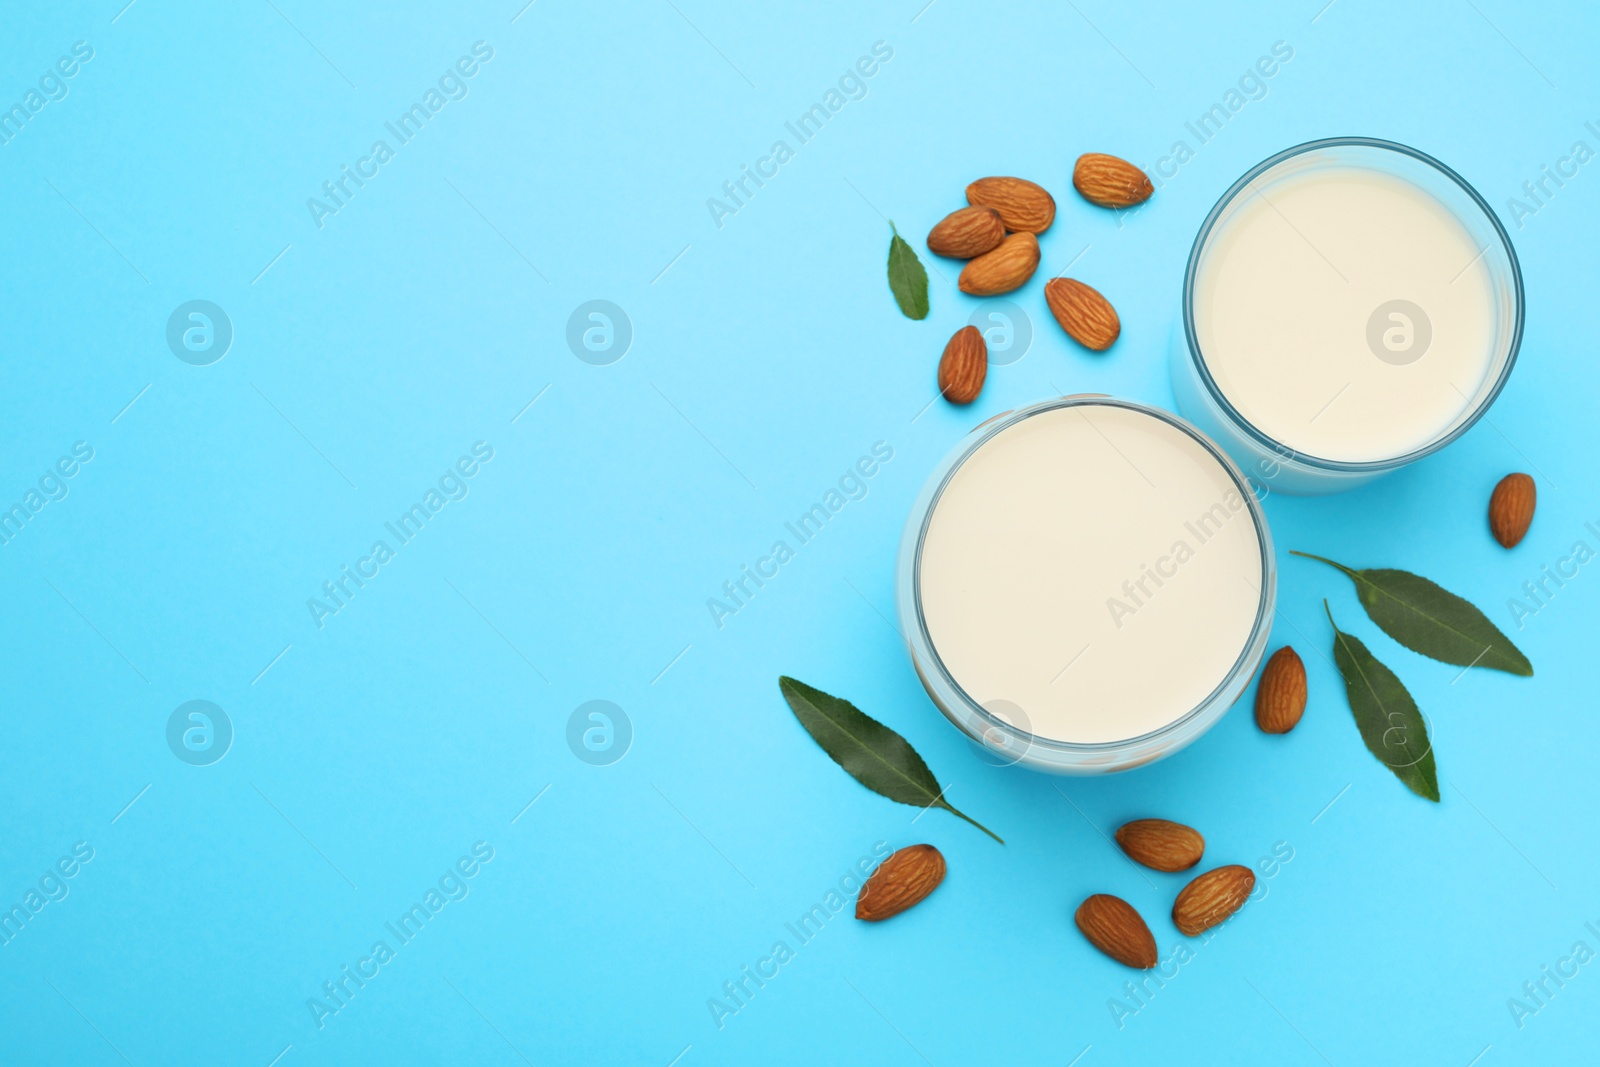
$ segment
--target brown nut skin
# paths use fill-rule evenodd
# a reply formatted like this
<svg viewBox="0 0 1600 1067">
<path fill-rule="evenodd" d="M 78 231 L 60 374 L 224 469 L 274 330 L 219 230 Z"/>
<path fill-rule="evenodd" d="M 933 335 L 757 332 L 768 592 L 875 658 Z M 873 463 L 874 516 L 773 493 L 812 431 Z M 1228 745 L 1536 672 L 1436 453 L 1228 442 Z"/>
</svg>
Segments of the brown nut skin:
<svg viewBox="0 0 1600 1067">
<path fill-rule="evenodd" d="M 1071 278 L 1055 278 L 1047 282 L 1044 290 L 1047 303 L 1058 324 L 1077 342 L 1094 351 L 1102 351 L 1110 347 L 1120 336 L 1120 318 L 1108 300 L 1096 290 L 1084 283 Z"/>
<path fill-rule="evenodd" d="M 1075 913 L 1075 923 L 1090 943 L 1111 958 L 1129 967 L 1147 969 L 1154 967 L 1159 959 L 1153 934 L 1136 909 L 1120 898 L 1107 894 L 1095 894 L 1085 899 Z"/>
<path fill-rule="evenodd" d="M 1074 168 L 1073 185 L 1084 198 L 1100 206 L 1112 208 L 1125 208 L 1144 202 L 1154 193 L 1154 187 L 1148 175 L 1137 167 L 1121 158 L 1101 153 L 1088 153 L 1079 157 Z"/>
<path fill-rule="evenodd" d="M 1205 847 L 1204 837 L 1191 827 L 1167 820 L 1151 818 L 1131 821 L 1118 829 L 1115 834 L 1116 842 L 1132 860 L 1152 869 L 1165 872 L 1177 872 L 1193 868 L 1203 856 Z"/>
<path fill-rule="evenodd" d="M 945 860 L 937 848 L 928 844 L 919 844 L 900 849 L 887 858 L 868 878 L 858 896 L 855 913 L 857 920 L 877 922 L 901 913 L 925 899 L 944 879 L 946 872 Z"/>
<path fill-rule="evenodd" d="M 1285 734 L 1294 728 L 1302 718 L 1307 702 L 1307 677 L 1303 662 L 1293 648 L 1286 645 L 1277 650 L 1269 659 L 1262 671 L 1256 695 L 1255 714 L 1257 725 L 1264 733 Z"/>
<path fill-rule="evenodd" d="M 951 258 L 970 259 L 992 250 L 999 245 L 1006 235 L 1006 229 L 1000 215 L 991 208 L 983 206 L 970 206 L 951 213 L 932 228 L 927 239 L 928 248 L 935 254 Z"/>
<path fill-rule="evenodd" d="M 987 346 L 982 334 L 976 326 L 968 325 L 957 331 L 946 344 L 938 370 L 938 383 L 941 394 L 951 403 L 963 405 L 973 402 L 981 392 L 986 378 L 987 360 Z"/>
<path fill-rule="evenodd" d="M 995 249 L 969 261 L 957 280 L 961 291 L 978 296 L 993 296 L 1013 291 L 1027 282 L 1037 268 L 1041 255 L 1037 240 L 1032 233 L 1021 232 L 1010 235 Z"/>
<path fill-rule="evenodd" d="M 1217 868 L 1196 877 L 1180 892 L 1173 907 L 1172 918 L 1178 929 L 1186 936 L 1193 937 L 1227 920 L 1245 903 L 1255 884 L 1255 873 L 1242 865 L 1230 865 Z"/>
<path fill-rule="evenodd" d="M 966 191 L 969 204 L 989 207 L 997 211 L 1009 231 L 1039 234 L 1047 230 L 1055 218 L 1056 206 L 1054 199 L 1044 188 L 1033 182 L 1015 177 L 986 177 L 969 184 Z"/>
<path fill-rule="evenodd" d="M 1496 486 L 1491 497 L 1488 510 L 1489 526 L 1497 542 L 1508 549 L 1516 546 L 1526 535 L 1534 515 L 1537 494 L 1535 481 L 1526 473 L 1513 473 L 1505 476 Z"/>
</svg>

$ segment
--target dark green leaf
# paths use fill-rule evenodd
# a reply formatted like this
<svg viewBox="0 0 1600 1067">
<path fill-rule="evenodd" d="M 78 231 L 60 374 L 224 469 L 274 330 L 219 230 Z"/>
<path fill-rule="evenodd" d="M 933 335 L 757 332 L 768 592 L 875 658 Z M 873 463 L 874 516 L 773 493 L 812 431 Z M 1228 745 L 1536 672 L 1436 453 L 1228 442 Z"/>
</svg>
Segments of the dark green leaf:
<svg viewBox="0 0 1600 1067">
<path fill-rule="evenodd" d="M 1411 695 L 1390 669 L 1375 658 L 1359 639 L 1340 631 L 1328 612 L 1334 628 L 1334 658 L 1346 685 L 1349 703 L 1359 731 L 1369 751 L 1383 763 L 1413 792 L 1436 803 L 1440 800 L 1434 759 L 1426 725 Z"/>
<path fill-rule="evenodd" d="M 1355 570 L 1319 556 L 1293 551 L 1290 554 L 1316 560 L 1337 568 L 1354 581 L 1359 599 L 1371 619 L 1386 633 L 1407 648 L 1452 665 L 1489 668 L 1530 677 L 1534 670 L 1524 654 L 1475 606 L 1429 580 L 1403 570 L 1389 569 Z"/>
<path fill-rule="evenodd" d="M 891 222 L 892 237 L 888 259 L 888 279 L 890 287 L 902 312 L 911 319 L 922 320 L 927 316 L 929 309 L 927 273 L 912 247 L 900 237 Z"/>
<path fill-rule="evenodd" d="M 923 760 L 899 733 L 859 711 L 851 704 L 786 676 L 780 678 L 780 690 L 801 724 L 830 757 L 867 788 L 901 803 L 922 807 L 938 806 L 965 820 L 1003 844 L 1002 839 L 946 802 L 936 779 Z"/>
</svg>

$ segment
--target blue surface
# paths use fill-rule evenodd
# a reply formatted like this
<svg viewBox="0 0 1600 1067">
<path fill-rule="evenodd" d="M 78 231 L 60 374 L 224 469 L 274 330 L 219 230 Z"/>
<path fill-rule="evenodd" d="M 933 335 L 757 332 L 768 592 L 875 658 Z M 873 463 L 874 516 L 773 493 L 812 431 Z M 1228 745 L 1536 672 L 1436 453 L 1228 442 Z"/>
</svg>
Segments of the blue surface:
<svg viewBox="0 0 1600 1067">
<path fill-rule="evenodd" d="M 1595 134 L 1594 13 L 1577 4 L 1311 2 L 1133 10 L 1112 5 L 838 4 L 827 10 L 660 0 L 613 6 L 509 0 L 364 13 L 300 0 L 68 2 L 10 8 L 0 49 L 0 102 L 18 101 L 80 41 L 93 51 L 0 149 L 6 216 L 0 499 L 41 506 L 0 551 L 6 651 L 0 900 L 40 906 L 0 950 L 0 1061 L 19 1064 L 740 1063 L 1218 1062 L 1503 1064 L 1586 1059 L 1600 1008 L 1600 962 L 1589 962 L 1519 1027 L 1506 1002 L 1583 942 L 1600 952 L 1595 628 L 1600 564 L 1586 565 L 1519 629 L 1506 602 L 1582 540 L 1599 549 L 1600 477 L 1589 447 L 1598 382 L 1591 325 L 1599 162 L 1534 204 L 1521 189 Z M 1178 758 L 1111 780 L 1062 780 L 985 765 L 924 699 L 890 622 L 892 553 L 909 503 L 936 460 L 980 418 L 1059 392 L 1100 391 L 1170 405 L 1163 354 L 1191 236 L 1217 195 L 1250 164 L 1292 143 L 1347 132 L 1406 141 L 1458 168 L 1503 215 L 1527 277 L 1528 327 L 1519 367 L 1491 416 L 1443 454 L 1348 496 L 1267 502 L 1281 563 L 1279 643 L 1302 649 L 1313 695 L 1304 723 L 1285 739 L 1261 735 L 1244 703 Z M 926 322 L 901 318 L 882 280 L 890 216 L 914 242 L 987 173 L 1030 175 L 1058 196 L 1042 264 L 1097 285 L 1122 313 L 1123 338 L 1104 356 L 1074 347 L 1046 315 L 1038 279 L 1014 298 L 1033 318 L 1034 344 L 965 411 L 931 401 L 938 350 L 974 307 L 939 260 Z M 1292 848 L 1253 903 L 1140 1002 L 1123 993 L 1131 973 L 1086 946 L 1070 915 L 1090 891 L 1122 894 L 1150 917 L 1165 959 L 1181 940 L 1165 915 L 1183 879 L 1135 869 L 1105 838 L 1125 818 L 1167 814 L 1203 829 L 1210 861 L 1251 863 Z M 1459 671 L 1403 651 L 1363 618 L 1346 581 L 1286 549 L 1421 571 L 1480 604 L 1532 657 L 1535 679 Z M 944 813 L 919 814 L 861 790 L 807 740 L 778 696 L 780 672 L 848 697 L 913 740 L 962 808 L 1007 838 L 1004 848 Z M 1320 598 L 1405 679 L 1432 722 L 1444 802 L 1418 801 L 1362 749 L 1332 665 Z M 839 914 L 803 943 L 786 929 L 883 845 L 940 847 L 951 874 L 928 903 L 879 927 Z M 706 605 L 878 441 L 894 457 L 720 629 Z M 1122 222 L 1071 194 L 1072 159 L 1105 150 L 1152 167 L 1181 138 L 1194 152 L 1144 210 Z M 1540 514 L 1520 548 L 1500 550 L 1482 517 L 1490 487 L 1511 469 L 1539 480 Z M 234 335 L 223 359 L 194 366 L 167 346 L 167 319 L 191 299 L 224 308 Z M 607 366 L 574 357 L 568 316 L 591 299 L 625 308 L 632 346 Z M 593 699 L 624 709 L 632 745 L 609 766 L 576 758 L 567 723 Z M 193 699 L 224 710 L 232 747 L 203 767 L 176 758 L 168 719 Z M 1184 129 L 1281 40 L 1294 54 L 1207 144 Z M 892 53 L 807 143 L 785 130 L 878 43 Z M 719 228 L 706 202 L 782 139 L 794 154 Z M 782 941 L 789 957 L 721 1026 L 707 1004 Z M 377 572 L 319 626 L 306 602 L 350 566 Z M 370 176 L 318 224 L 306 201 L 363 159 Z M 403 144 L 385 128 L 433 87 L 439 109 Z M 433 488 L 441 506 L 407 543 L 385 529 Z M 404 942 L 385 925 L 435 901 L 423 931 Z"/>
</svg>

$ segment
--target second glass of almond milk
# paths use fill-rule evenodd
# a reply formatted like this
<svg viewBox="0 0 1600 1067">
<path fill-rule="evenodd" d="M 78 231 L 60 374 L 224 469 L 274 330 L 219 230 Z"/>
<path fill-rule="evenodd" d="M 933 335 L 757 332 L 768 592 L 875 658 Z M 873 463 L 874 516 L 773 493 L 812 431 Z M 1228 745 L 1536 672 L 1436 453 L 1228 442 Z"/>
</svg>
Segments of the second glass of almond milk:
<svg viewBox="0 0 1600 1067">
<path fill-rule="evenodd" d="M 1523 299 L 1520 271 L 1510 240 L 1491 209 L 1465 180 L 1437 160 L 1404 145 L 1366 138 L 1338 138 L 1305 143 L 1267 159 L 1240 178 L 1221 198 L 1200 229 L 1185 274 L 1182 311 L 1171 345 L 1172 381 L 1180 411 L 1226 449 L 1254 482 L 1289 493 L 1327 493 L 1353 487 L 1437 451 L 1471 427 L 1500 393 L 1515 361 L 1522 333 Z"/>
<path fill-rule="evenodd" d="M 897 570 L 897 599 L 914 667 L 935 705 L 993 762 L 1069 774 L 1101 774 L 1137 767 L 1178 751 L 1214 725 L 1248 685 L 1263 654 L 1274 614 L 1276 582 L 1273 548 L 1263 511 L 1241 471 L 1209 440 L 1186 422 L 1161 410 L 1111 397 L 1078 395 L 1046 401 L 994 417 L 973 430 L 930 475 L 906 523 Z"/>
</svg>

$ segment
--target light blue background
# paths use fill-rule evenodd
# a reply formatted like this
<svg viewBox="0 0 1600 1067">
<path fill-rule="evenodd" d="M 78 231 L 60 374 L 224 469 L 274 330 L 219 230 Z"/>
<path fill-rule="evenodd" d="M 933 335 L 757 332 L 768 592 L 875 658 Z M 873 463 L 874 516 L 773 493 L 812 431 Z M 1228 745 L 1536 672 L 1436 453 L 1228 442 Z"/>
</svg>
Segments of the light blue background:
<svg viewBox="0 0 1600 1067">
<path fill-rule="evenodd" d="M 1600 580 L 1588 567 L 1519 631 L 1505 603 L 1600 520 L 1593 316 L 1600 163 L 1589 164 L 1518 229 L 1505 203 L 1598 120 L 1594 14 L 1577 3 L 1525 7 L 1495 0 L 1153 6 L 875 2 L 793 10 L 689 0 L 388 5 L 383 15 L 297 1 L 100 0 L 9 7 L 0 46 L 0 102 L 13 103 L 79 39 L 95 56 L 0 154 L 6 212 L 0 498 L 8 507 L 79 439 L 95 456 L 0 554 L 5 613 L 0 901 L 15 902 L 79 840 L 95 857 L 0 953 L 0 1061 L 25 1064 L 680 1063 L 1146 1063 L 1158 1061 L 1537 1063 L 1589 1055 L 1600 1011 L 1600 962 L 1591 963 L 1519 1030 L 1505 1002 L 1600 924 L 1595 643 Z M 1285 739 L 1260 734 L 1244 701 L 1201 742 L 1166 763 L 1108 780 L 1066 780 L 984 765 L 924 698 L 892 625 L 892 557 L 908 506 L 930 468 L 979 419 L 1060 392 L 1098 391 L 1170 405 L 1163 353 L 1185 257 L 1201 217 L 1236 175 L 1298 141 L 1345 133 L 1394 138 L 1439 156 L 1476 184 L 1513 232 L 1529 295 L 1522 361 L 1491 416 L 1441 456 L 1340 498 L 1268 500 L 1281 565 L 1278 643 L 1301 649 L 1313 692 L 1304 723 Z M 966 410 L 930 402 L 941 344 L 973 310 L 939 260 L 926 322 L 903 319 L 883 283 L 889 216 L 916 244 L 975 176 L 1028 175 L 1057 195 L 1042 271 L 1072 270 L 1116 303 L 1125 332 L 1103 356 L 1075 347 L 1046 315 L 1038 279 L 1013 298 L 1033 315 L 1034 345 Z M 1134 868 L 1105 838 L 1123 820 L 1156 813 L 1201 827 L 1211 861 L 1253 863 L 1286 841 L 1295 857 L 1120 1030 L 1106 1004 L 1135 975 L 1087 947 L 1070 916 L 1088 892 L 1122 894 L 1150 918 L 1165 958 L 1180 939 L 1165 914 L 1183 879 Z M 1480 604 L 1532 657 L 1537 678 L 1461 672 L 1403 651 L 1363 618 L 1346 581 L 1286 549 L 1422 571 Z M 1004 848 L 944 813 L 919 814 L 862 790 L 815 749 L 778 697 L 780 672 L 848 697 L 910 738 L 962 808 L 1007 838 Z M 1320 598 L 1403 677 L 1432 721 L 1444 802 L 1418 801 L 1362 749 L 1332 665 Z M 1102 150 L 1151 165 L 1278 40 L 1294 58 L 1125 225 L 1070 192 L 1072 160 Z M 951 873 L 929 902 L 880 927 L 839 915 L 805 946 L 785 931 L 877 843 L 936 843 Z M 315 627 L 305 603 L 480 439 L 495 458 L 341 613 Z M 704 603 L 880 439 L 895 458 L 721 630 Z M 304 204 L 480 39 L 494 59 L 322 229 Z M 479 840 L 495 858 L 320 1031 L 306 1005 Z M 705 204 L 880 40 L 894 57 L 738 214 L 715 227 Z M 226 708 L 236 736 L 220 763 L 190 767 L 165 746 L 167 716 L 191 698 Z M 567 315 L 591 298 L 619 303 L 636 331 L 625 359 L 591 367 L 565 346 Z M 225 307 L 236 334 L 222 361 L 195 368 L 166 348 L 167 316 L 191 298 Z M 635 735 L 622 761 L 595 768 L 567 749 L 567 716 L 592 698 L 623 706 Z M 1489 489 L 1511 469 L 1539 480 L 1540 514 L 1520 548 L 1500 550 L 1483 521 Z M 719 1030 L 706 1002 L 783 938 L 796 956 Z"/>
</svg>

